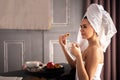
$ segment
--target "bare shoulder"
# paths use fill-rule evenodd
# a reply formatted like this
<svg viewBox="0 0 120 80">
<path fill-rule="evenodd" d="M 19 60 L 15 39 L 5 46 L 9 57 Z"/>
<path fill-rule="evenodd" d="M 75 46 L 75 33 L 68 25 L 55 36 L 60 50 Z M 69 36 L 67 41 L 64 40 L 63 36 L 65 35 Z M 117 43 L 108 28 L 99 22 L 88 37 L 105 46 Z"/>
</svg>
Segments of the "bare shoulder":
<svg viewBox="0 0 120 80">
<path fill-rule="evenodd" d="M 101 53 L 102 51 L 101 52 L 101 47 L 96 46 L 92 46 L 89 48 L 89 52 L 92 54 L 95 54 L 97 55 Z M 96 54 L 96 53 L 97 53 L 98 54 Z"/>
<path fill-rule="evenodd" d="M 103 53 L 101 49 L 102 48 L 97 46 L 93 46 L 89 48 L 88 53 L 88 58 L 90 58 L 91 60 L 91 58 L 99 61 L 100 63 L 103 62 Z"/>
</svg>

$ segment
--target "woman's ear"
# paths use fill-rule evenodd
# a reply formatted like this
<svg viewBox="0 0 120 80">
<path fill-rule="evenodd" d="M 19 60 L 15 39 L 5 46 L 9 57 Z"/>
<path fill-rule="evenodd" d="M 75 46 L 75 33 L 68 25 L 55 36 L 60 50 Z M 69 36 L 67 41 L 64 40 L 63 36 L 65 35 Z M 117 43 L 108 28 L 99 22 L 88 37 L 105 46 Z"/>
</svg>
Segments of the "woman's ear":
<svg viewBox="0 0 120 80">
<path fill-rule="evenodd" d="M 97 36 L 98 36 L 97 32 L 95 32 L 95 29 L 93 33 L 93 34 Z"/>
</svg>

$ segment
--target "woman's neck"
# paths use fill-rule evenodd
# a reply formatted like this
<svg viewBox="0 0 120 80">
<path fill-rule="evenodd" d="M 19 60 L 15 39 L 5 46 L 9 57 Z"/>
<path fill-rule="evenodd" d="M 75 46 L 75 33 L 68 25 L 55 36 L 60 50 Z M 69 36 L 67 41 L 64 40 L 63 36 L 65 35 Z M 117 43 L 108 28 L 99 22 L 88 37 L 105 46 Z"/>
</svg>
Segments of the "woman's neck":
<svg viewBox="0 0 120 80">
<path fill-rule="evenodd" d="M 95 35 L 90 38 L 88 40 L 89 45 L 98 45 L 99 47 L 100 44 L 98 36 Z"/>
</svg>

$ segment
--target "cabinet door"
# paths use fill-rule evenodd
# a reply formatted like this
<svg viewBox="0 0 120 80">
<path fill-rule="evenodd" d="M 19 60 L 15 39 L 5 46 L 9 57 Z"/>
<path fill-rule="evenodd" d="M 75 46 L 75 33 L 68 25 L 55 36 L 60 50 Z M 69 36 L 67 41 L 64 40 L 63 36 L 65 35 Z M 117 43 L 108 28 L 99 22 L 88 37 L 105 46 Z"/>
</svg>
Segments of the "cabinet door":
<svg viewBox="0 0 120 80">
<path fill-rule="evenodd" d="M 43 41 L 42 36 L 43 38 L 42 33 L 44 32 L 40 31 L 42 32 L 32 31 L 28 31 L 18 30 L 20 31 L 12 30 L 0 30 L 0 57 L 0 72 L 5 72 L 18 70 L 22 69 L 22 65 L 26 62 L 24 61 L 31 61 L 33 60 L 38 61 L 42 61 L 43 59 Z"/>
<path fill-rule="evenodd" d="M 23 53 L 24 45 L 23 47 L 24 41 L 4 41 L 4 52 L 5 50 L 4 57 L 4 70 L 5 72 L 10 71 L 17 70 L 21 69 L 22 66 L 21 66 L 23 63 Z"/>
</svg>

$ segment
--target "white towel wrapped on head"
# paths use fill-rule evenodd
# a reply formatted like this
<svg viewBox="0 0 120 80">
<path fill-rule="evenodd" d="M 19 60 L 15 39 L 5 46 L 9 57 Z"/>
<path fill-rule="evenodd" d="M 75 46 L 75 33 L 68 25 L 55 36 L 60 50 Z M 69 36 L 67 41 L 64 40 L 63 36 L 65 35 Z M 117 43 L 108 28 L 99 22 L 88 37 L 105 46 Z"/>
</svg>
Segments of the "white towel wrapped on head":
<svg viewBox="0 0 120 80">
<path fill-rule="evenodd" d="M 87 9 L 87 10 L 84 16 L 86 16 L 89 22 L 97 34 L 100 40 L 100 43 L 104 52 L 106 51 L 106 49 L 110 43 L 111 41 L 111 39 L 113 36 L 117 31 L 113 22 L 108 12 L 105 10 L 104 9 L 102 5 L 95 4 L 91 4 Z M 83 51 L 88 47 L 88 43 L 87 40 L 83 39 L 82 38 L 80 31 L 79 29 L 77 40 L 80 45 L 82 51 Z"/>
</svg>

